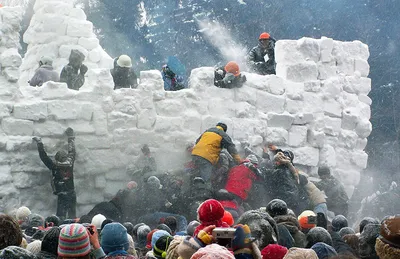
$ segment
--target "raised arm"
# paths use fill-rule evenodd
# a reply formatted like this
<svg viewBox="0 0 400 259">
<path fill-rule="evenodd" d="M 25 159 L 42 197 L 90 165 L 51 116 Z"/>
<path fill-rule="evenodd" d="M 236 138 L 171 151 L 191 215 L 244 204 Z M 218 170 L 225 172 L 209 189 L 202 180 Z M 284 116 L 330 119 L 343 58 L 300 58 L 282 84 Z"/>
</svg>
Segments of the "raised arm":
<svg viewBox="0 0 400 259">
<path fill-rule="evenodd" d="M 72 161 L 70 162 L 74 162 L 76 153 L 75 146 L 75 138 L 73 129 L 69 127 L 65 132 L 68 138 L 68 158 Z"/>
<path fill-rule="evenodd" d="M 53 162 L 48 156 L 44 149 L 44 146 L 42 141 L 40 137 L 33 137 L 33 139 L 37 144 L 39 154 L 40 158 L 45 165 L 51 170 L 52 170 L 55 168 L 55 164 Z"/>
</svg>

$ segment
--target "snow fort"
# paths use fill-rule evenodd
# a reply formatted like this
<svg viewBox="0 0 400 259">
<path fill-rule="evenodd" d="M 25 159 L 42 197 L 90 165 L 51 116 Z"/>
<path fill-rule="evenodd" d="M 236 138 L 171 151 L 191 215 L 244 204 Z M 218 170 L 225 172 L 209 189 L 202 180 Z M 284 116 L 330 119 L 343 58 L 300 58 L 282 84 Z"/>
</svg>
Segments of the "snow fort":
<svg viewBox="0 0 400 259">
<path fill-rule="evenodd" d="M 0 210 L 6 211 L 22 205 L 44 213 L 54 211 L 56 196 L 51 195 L 50 174 L 39 158 L 32 136 L 41 136 L 47 152 L 51 156 L 61 149 L 66 149 L 65 129 L 70 126 L 75 130 L 76 138 L 75 184 L 78 214 L 87 212 L 95 204 L 108 199 L 125 186 L 129 177 L 127 173 L 138 155 L 143 144 L 148 144 L 155 155 L 160 173 L 179 169 L 188 158 L 185 150 L 188 143 L 193 143 L 203 131 L 221 121 L 228 125 L 228 132 L 241 153 L 241 143 L 248 143 L 253 150 L 260 151 L 265 144 L 272 143 L 282 148 L 289 148 L 294 151 L 296 167 L 312 176 L 316 175 L 319 166 L 328 166 L 345 185 L 347 192 L 351 195 L 367 164 L 368 156 L 364 151 L 372 127 L 369 121 L 371 100 L 367 95 L 371 89 L 368 60 L 369 54 L 368 46 L 358 41 L 342 42 L 324 37 L 320 39 L 304 38 L 297 40 L 279 40 L 276 45 L 277 75 L 263 76 L 244 72 L 248 80 L 243 87 L 235 89 L 220 89 L 213 85 L 213 67 L 201 67 L 191 71 L 188 89 L 174 92 L 164 92 L 162 77 L 159 70 L 141 71 L 138 89 L 119 89 L 114 91 L 110 69 L 113 65 L 113 60 L 102 48 L 83 10 L 74 7 L 72 1 L 50 0 L 37 0 L 34 6 L 34 14 L 22 40 L 29 45 L 23 59 L 19 53 L 20 41 L 20 25 L 23 11 L 17 7 L 0 7 L 0 63 L 1 67 L 0 84 Z M 78 91 L 68 89 L 65 83 L 46 82 L 42 87 L 31 87 L 27 82 L 33 75 L 41 56 L 51 56 L 54 60 L 53 66 L 58 73 L 67 62 L 72 49 L 77 49 L 85 55 L 85 63 L 89 68 L 84 86 Z"/>
</svg>

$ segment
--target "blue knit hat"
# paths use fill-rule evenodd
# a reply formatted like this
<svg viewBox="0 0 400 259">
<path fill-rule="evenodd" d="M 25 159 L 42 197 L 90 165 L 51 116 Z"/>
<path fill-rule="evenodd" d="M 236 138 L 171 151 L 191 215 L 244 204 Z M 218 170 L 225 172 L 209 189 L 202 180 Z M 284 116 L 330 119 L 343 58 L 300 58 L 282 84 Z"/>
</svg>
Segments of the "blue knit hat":
<svg viewBox="0 0 400 259">
<path fill-rule="evenodd" d="M 315 251 L 319 259 L 327 259 L 332 257 L 337 256 L 337 253 L 333 247 L 326 244 L 322 242 L 318 242 L 311 247 L 311 249 Z"/>
<path fill-rule="evenodd" d="M 106 254 L 118 250 L 123 250 L 127 251 L 129 248 L 129 242 L 126 229 L 122 224 L 113 222 L 115 223 L 112 223 L 106 224 L 101 232 L 101 246 Z"/>
<path fill-rule="evenodd" d="M 163 230 L 159 230 L 155 232 L 154 231 L 151 242 L 151 247 L 153 248 L 158 239 L 163 236 L 167 236 L 171 237 L 171 236 L 167 231 Z"/>
</svg>

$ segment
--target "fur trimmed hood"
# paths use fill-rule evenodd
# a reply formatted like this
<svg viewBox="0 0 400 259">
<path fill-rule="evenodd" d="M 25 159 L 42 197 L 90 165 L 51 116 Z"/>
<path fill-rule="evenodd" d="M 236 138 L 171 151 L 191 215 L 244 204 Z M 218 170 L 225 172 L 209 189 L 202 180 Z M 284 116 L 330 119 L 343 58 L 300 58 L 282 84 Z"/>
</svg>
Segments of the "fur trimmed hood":
<svg viewBox="0 0 400 259">
<path fill-rule="evenodd" d="M 400 249 L 393 247 L 383 242 L 381 239 L 377 238 L 376 241 L 375 248 L 376 252 L 380 259 L 396 259 L 400 258 Z"/>
</svg>

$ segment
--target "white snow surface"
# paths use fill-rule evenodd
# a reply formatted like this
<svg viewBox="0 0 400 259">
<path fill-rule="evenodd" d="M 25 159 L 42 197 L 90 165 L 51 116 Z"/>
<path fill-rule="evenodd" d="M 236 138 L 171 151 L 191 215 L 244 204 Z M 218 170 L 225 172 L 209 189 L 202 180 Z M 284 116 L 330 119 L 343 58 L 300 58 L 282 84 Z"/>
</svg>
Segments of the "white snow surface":
<svg viewBox="0 0 400 259">
<path fill-rule="evenodd" d="M 228 125 L 228 132 L 242 153 L 240 142 L 248 142 L 255 151 L 260 152 L 263 145 L 273 143 L 282 148 L 290 148 L 295 153 L 295 163 L 311 175 L 315 174 L 317 166 L 329 166 L 335 175 L 343 181 L 350 195 L 353 191 L 367 162 L 368 157 L 364 150 L 371 130 L 370 115 L 370 100 L 367 96 L 372 86 L 368 77 L 368 47 L 359 41 L 341 42 L 326 38 L 319 39 L 281 40 L 276 43 L 277 75 L 263 76 L 244 72 L 248 80 L 241 89 L 218 89 L 213 84 L 213 67 L 202 67 L 192 70 L 189 84 L 191 88 L 175 92 L 164 92 L 160 71 L 141 71 L 138 89 L 120 89 L 113 92 L 113 84 L 109 69 L 113 61 L 101 47 L 83 11 L 73 7 L 72 1 L 49 0 L 36 0 L 35 13 L 24 38 L 29 48 L 22 61 L 18 53 L 19 10 L 8 7 L 0 8 L 2 41 L 0 41 L 1 68 L 0 83 L 0 211 L 7 211 L 23 205 L 43 214 L 54 213 L 56 196 L 51 195 L 50 172 L 41 162 L 35 145 L 32 141 L 32 136 L 42 136 L 47 153 L 52 157 L 59 149 L 66 149 L 67 140 L 63 133 L 68 126 L 75 128 L 77 154 L 74 170 L 79 214 L 85 213 L 97 203 L 108 199 L 130 180 L 126 169 L 133 166 L 143 144 L 148 144 L 154 153 L 161 173 L 182 168 L 183 163 L 191 159 L 184 151 L 188 143 L 193 143 L 203 131 L 221 121 Z M 84 87 L 79 91 L 69 90 L 65 84 L 49 82 L 38 88 L 28 87 L 26 82 L 33 74 L 42 55 L 53 56 L 58 72 L 67 63 L 68 51 L 77 47 L 87 55 L 85 62 L 89 67 Z M 7 68 L 20 69 L 19 85 L 7 78 Z"/>
</svg>

